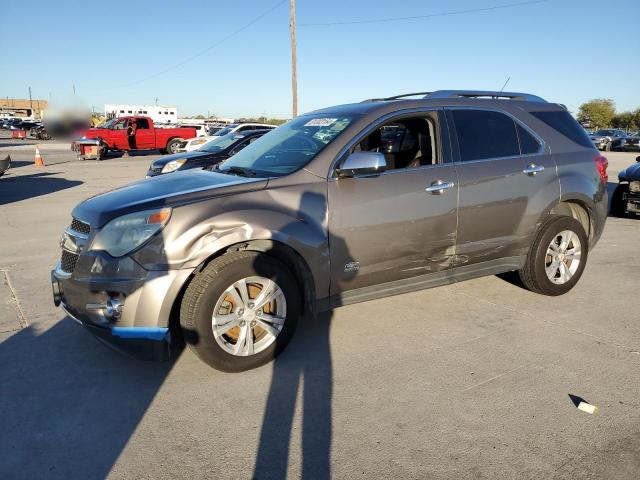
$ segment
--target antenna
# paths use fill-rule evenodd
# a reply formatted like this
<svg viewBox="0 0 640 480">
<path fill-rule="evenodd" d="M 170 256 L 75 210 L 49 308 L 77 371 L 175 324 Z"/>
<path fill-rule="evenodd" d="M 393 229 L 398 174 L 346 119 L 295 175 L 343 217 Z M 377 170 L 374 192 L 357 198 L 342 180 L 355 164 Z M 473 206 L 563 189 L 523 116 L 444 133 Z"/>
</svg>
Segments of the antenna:
<svg viewBox="0 0 640 480">
<path fill-rule="evenodd" d="M 504 89 L 510 80 L 511 77 L 509 76 L 503 85 L 499 92 L 502 93 Z"/>
</svg>

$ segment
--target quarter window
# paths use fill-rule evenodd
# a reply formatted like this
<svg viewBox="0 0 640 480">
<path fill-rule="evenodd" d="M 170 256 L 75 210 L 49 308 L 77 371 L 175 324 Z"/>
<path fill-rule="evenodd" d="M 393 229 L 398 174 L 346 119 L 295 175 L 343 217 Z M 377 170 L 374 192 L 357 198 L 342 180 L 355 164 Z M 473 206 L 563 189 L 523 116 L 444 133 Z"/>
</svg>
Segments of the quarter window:
<svg viewBox="0 0 640 480">
<path fill-rule="evenodd" d="M 461 161 L 467 161 L 518 156 L 520 152 L 515 122 L 508 116 L 498 112 L 478 110 L 452 110 L 460 151 Z"/>
<path fill-rule="evenodd" d="M 524 128 L 521 125 L 517 124 L 517 129 L 520 145 L 520 150 L 522 155 L 534 154 L 539 152 L 540 148 L 540 144 L 536 138 L 532 135 Z"/>
</svg>

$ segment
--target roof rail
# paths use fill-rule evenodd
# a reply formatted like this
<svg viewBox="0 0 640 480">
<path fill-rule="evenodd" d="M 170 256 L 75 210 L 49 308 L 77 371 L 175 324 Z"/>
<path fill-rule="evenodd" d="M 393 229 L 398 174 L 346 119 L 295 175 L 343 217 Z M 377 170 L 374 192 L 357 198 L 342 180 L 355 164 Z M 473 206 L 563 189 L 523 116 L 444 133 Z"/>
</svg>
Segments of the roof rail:
<svg viewBox="0 0 640 480">
<path fill-rule="evenodd" d="M 405 97 L 420 96 L 424 98 L 428 97 L 433 92 L 418 92 L 414 93 L 410 93 L 380 98 L 373 98 L 362 101 L 361 103 L 381 101 L 387 101 L 405 98 Z"/>
<path fill-rule="evenodd" d="M 547 103 L 545 100 L 538 96 L 526 93 L 508 92 L 497 91 L 453 90 L 440 90 L 424 96 L 425 99 L 465 98 L 479 98 L 504 99 L 524 101 Z"/>
</svg>

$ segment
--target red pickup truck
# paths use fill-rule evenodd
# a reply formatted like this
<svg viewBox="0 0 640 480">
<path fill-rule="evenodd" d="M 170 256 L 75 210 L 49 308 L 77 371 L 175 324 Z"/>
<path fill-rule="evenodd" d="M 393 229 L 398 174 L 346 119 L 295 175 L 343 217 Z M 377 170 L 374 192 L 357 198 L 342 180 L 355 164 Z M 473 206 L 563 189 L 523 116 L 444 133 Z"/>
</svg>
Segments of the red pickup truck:
<svg viewBox="0 0 640 480">
<path fill-rule="evenodd" d="M 83 144 L 95 143 L 99 151 L 99 158 L 104 157 L 108 150 L 159 150 L 163 153 L 177 153 L 180 145 L 184 140 L 196 137 L 196 129 L 191 127 L 177 128 L 155 128 L 152 118 L 139 116 L 113 118 L 100 126 L 79 132 L 80 139 L 73 144 L 73 150 L 79 150 Z"/>
</svg>

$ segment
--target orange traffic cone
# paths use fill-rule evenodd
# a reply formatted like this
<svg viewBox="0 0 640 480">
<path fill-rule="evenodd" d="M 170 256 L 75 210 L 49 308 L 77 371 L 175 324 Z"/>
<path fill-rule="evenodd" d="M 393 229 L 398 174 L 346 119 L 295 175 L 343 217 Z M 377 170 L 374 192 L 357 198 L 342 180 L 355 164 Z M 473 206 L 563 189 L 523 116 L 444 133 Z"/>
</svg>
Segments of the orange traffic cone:
<svg viewBox="0 0 640 480">
<path fill-rule="evenodd" d="M 35 161 L 34 165 L 38 167 L 44 167 L 45 165 L 44 161 L 37 146 L 36 145 L 35 154 Z"/>
</svg>

